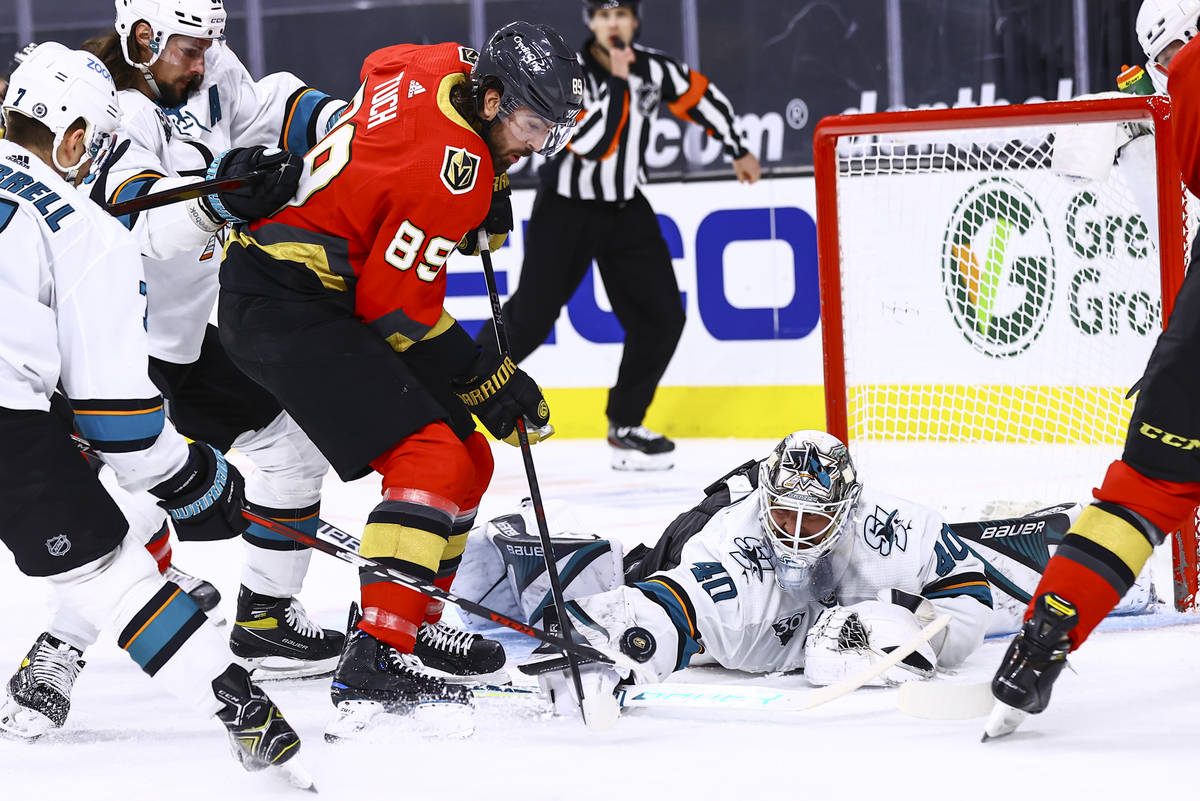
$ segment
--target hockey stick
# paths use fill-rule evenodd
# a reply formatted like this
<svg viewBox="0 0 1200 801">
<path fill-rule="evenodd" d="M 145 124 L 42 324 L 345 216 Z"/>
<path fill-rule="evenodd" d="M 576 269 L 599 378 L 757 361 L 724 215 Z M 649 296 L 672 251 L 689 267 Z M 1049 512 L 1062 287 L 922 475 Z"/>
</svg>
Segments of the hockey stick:
<svg viewBox="0 0 1200 801">
<path fill-rule="evenodd" d="M 549 581 L 554 608 L 558 618 L 560 634 L 565 641 L 571 640 L 573 631 L 567 612 L 533 460 L 524 415 L 518 417 L 516 427 L 546 570 Z M 489 248 L 489 240 L 486 230 L 480 228 L 477 234 L 477 245 L 482 260 L 495 330 L 495 336 L 499 352 L 503 358 L 510 355 L 509 343 L 502 317 L 502 311 Z M 588 701 L 585 697 L 576 654 L 570 650 L 565 650 L 569 671 L 584 722 L 588 724 Z"/>
<path fill-rule="evenodd" d="M 947 626 L 952 618 L 944 613 L 881 659 L 865 667 L 857 673 L 835 684 L 813 690 L 789 690 L 749 685 L 678 683 L 669 682 L 632 685 L 617 689 L 616 696 L 619 707 L 627 708 L 717 709 L 793 712 L 806 711 L 828 703 L 858 689 L 896 665 Z M 479 685 L 472 690 L 479 697 L 515 697 L 540 694 L 536 689 L 493 685 Z M 900 693 L 909 686 L 928 684 L 919 680 L 901 685 Z"/>
<path fill-rule="evenodd" d="M 151 209 L 215 193 L 239 188 L 270 174 L 274 169 L 258 169 L 240 176 L 232 176 L 210 179 L 148 194 L 107 206 L 107 210 L 114 218 Z"/>
<path fill-rule="evenodd" d="M 367 567 L 384 574 L 392 581 L 434 599 L 449 603 L 463 610 L 491 621 L 563 650 L 579 659 L 631 669 L 635 666 L 630 659 L 619 654 L 610 654 L 586 644 L 567 641 L 561 637 L 513 619 L 482 605 L 441 589 L 432 583 L 410 576 L 327 540 L 314 537 L 278 521 L 263 517 L 248 510 L 242 510 L 247 520 L 304 545 L 331 555 L 357 567 Z M 346 534 L 327 524 L 322 524 L 324 529 Z"/>
</svg>

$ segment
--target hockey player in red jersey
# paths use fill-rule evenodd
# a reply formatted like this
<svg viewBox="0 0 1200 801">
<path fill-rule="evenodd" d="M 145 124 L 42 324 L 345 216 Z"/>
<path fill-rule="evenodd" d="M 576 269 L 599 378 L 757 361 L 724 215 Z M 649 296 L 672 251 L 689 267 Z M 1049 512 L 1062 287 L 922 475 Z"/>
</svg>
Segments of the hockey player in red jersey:
<svg viewBox="0 0 1200 801">
<path fill-rule="evenodd" d="M 1200 407 L 1195 400 L 1195 366 L 1200 360 L 1200 279 L 1195 270 L 1189 272 L 1176 298 L 1172 314 L 1149 359 L 1144 373 L 1135 387 L 1138 393 L 1121 458 L 1110 465 L 1101 486 L 1094 491 L 1095 501 L 1082 512 L 1047 565 L 1026 614 L 1025 625 L 1010 646 L 991 684 L 997 703 L 986 728 L 985 739 L 1012 733 L 1029 713 L 1041 713 L 1049 703 L 1053 683 L 1066 664 L 1067 654 L 1077 649 L 1129 589 L 1157 545 L 1184 525 L 1200 502 Z M 1192 193 L 1200 193 L 1200 46 L 1194 38 L 1200 4 L 1183 16 L 1184 5 L 1166 7 L 1175 17 L 1161 17 L 1162 7 L 1155 2 L 1148 31 L 1166 39 L 1155 48 L 1172 51 L 1167 85 L 1172 103 L 1172 120 L 1183 181 Z M 1138 31 L 1149 56 L 1151 42 Z"/>
<path fill-rule="evenodd" d="M 383 499 L 368 516 L 360 553 L 448 589 L 492 469 L 491 447 L 475 427 L 472 414 L 498 439 L 512 439 L 520 415 L 538 427 L 548 424 L 549 410 L 537 385 L 508 358 L 481 352 L 463 328 L 443 309 L 446 261 L 459 242 L 474 243 L 477 229 L 501 235 L 512 227 L 505 170 L 530 153 L 552 154 L 565 145 L 582 105 L 582 75 L 573 52 L 552 28 L 518 21 L 498 30 L 481 53 L 454 43 L 425 46 L 399 45 L 375 52 L 364 62 L 360 89 L 334 129 L 308 153 L 295 201 L 271 217 L 242 226 L 231 235 L 222 264 L 219 321 L 222 341 L 238 366 L 274 394 L 346 481 L 375 470 L 383 476 Z M 411 711 L 429 701 L 445 709 L 469 704 L 469 693 L 425 672 L 408 654 L 445 673 L 477 677 L 503 668 L 503 649 L 497 644 L 440 624 L 441 605 L 365 569 L 361 573 L 362 620 L 352 609 L 349 638 L 333 682 L 332 697 L 343 712 Z M 423 626 L 436 627 L 432 636 L 417 636 Z M 345 725 L 361 726 L 361 714 Z"/>
</svg>

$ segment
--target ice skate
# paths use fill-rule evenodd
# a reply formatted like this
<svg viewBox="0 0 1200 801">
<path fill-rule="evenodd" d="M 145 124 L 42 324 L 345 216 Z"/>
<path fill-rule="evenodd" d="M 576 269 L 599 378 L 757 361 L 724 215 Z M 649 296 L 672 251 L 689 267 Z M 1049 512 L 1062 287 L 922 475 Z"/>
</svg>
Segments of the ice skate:
<svg viewBox="0 0 1200 801">
<path fill-rule="evenodd" d="M 186 572 L 171 564 L 162 573 L 164 579 L 178 585 L 216 625 L 223 625 L 225 620 L 219 609 L 221 595 L 215 586 L 209 582 Z"/>
<path fill-rule="evenodd" d="M 357 628 L 361 615 L 356 604 L 352 605 L 347 632 L 347 643 L 337 667 L 331 687 L 331 697 L 339 715 L 326 729 L 325 740 L 333 742 L 360 737 L 386 721 L 388 715 L 405 716 L 407 726 L 423 734 L 438 736 L 468 736 L 473 730 L 473 696 L 466 687 L 450 684 L 421 670 L 420 662 Z"/>
<path fill-rule="evenodd" d="M 505 668 L 506 658 L 503 645 L 473 632 L 458 630 L 440 621 L 434 624 L 424 622 L 419 629 L 413 653 L 425 669 L 447 682 L 459 683 L 504 684 L 510 679 Z"/>
<path fill-rule="evenodd" d="M 666 437 L 641 425 L 635 426 L 609 426 L 608 440 L 612 453 L 612 468 L 617 470 L 640 471 L 654 471 L 671 469 L 674 465 L 674 457 L 675 443 Z"/>
<path fill-rule="evenodd" d="M 41 633 L 7 685 L 7 696 L 0 710 L 0 734 L 32 742 L 52 729 L 62 727 L 69 713 L 72 689 L 76 678 L 85 664 L 80 650 L 46 633 Z"/>
<path fill-rule="evenodd" d="M 300 750 L 300 737 L 283 717 L 280 711 L 263 690 L 253 683 L 245 669 L 237 665 L 232 665 L 212 682 L 213 693 L 225 705 L 216 715 L 228 730 L 233 753 L 247 771 L 257 771 L 269 768 L 276 770 L 290 783 L 303 789 L 315 789 L 309 775 L 297 764 L 288 764 Z"/>
<path fill-rule="evenodd" d="M 1078 615 L 1073 605 L 1052 593 L 1045 593 L 1036 599 L 1034 613 L 1011 643 L 992 682 L 992 692 L 997 702 L 986 725 L 983 740 L 987 741 L 1012 733 L 1028 715 L 1041 713 L 1049 703 L 1053 683 L 1066 665 L 1066 657 L 1072 647 L 1068 634 L 1078 621 Z"/>
<path fill-rule="evenodd" d="M 254 669 L 254 677 L 258 680 L 328 675 L 336 666 L 345 639 L 340 632 L 321 628 L 309 618 L 300 602 L 294 598 L 277 598 L 253 593 L 244 586 L 239 591 L 237 613 L 230 639 L 230 648 L 234 654 Z"/>
</svg>

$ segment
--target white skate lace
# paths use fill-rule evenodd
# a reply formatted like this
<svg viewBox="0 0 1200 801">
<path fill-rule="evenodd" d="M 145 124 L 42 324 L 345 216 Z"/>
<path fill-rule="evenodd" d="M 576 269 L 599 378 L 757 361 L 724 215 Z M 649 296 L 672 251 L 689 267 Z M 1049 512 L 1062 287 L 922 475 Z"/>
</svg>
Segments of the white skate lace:
<svg viewBox="0 0 1200 801">
<path fill-rule="evenodd" d="M 204 581 L 177 568 L 173 565 L 169 565 L 162 575 L 165 579 L 179 586 L 185 593 L 189 594 L 199 587 Z"/>
<path fill-rule="evenodd" d="M 325 635 L 324 630 L 309 618 L 300 602 L 293 597 L 285 611 L 285 618 L 287 625 L 302 636 L 324 639 Z"/>
<path fill-rule="evenodd" d="M 29 666 L 35 683 L 49 688 L 69 699 L 73 684 L 82 667 L 77 653 L 68 645 L 64 643 L 56 647 L 47 640 L 43 640 Z"/>
<path fill-rule="evenodd" d="M 446 652 L 457 653 L 465 657 L 469 654 L 469 650 L 476 636 L 471 632 L 454 629 L 439 622 L 435 624 L 423 623 L 419 632 L 418 637 L 423 640 L 432 648 Z"/>
</svg>

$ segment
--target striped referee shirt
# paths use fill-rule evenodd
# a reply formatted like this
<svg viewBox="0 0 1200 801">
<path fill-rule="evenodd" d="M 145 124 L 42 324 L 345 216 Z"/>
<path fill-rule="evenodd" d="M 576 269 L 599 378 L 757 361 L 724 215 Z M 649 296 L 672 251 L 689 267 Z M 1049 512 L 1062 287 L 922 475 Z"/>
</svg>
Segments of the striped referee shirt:
<svg viewBox="0 0 1200 801">
<path fill-rule="evenodd" d="M 631 64 L 629 80 L 616 77 L 599 64 L 589 49 L 594 39 L 589 39 L 579 54 L 585 80 L 584 116 L 567 148 L 543 167 L 540 174 L 543 186 L 552 187 L 563 197 L 588 200 L 625 201 L 633 197 L 638 183 L 646 182 L 644 162 L 654 120 L 662 100 L 679 119 L 700 124 L 708 134 L 723 142 L 725 153 L 737 159 L 748 152 L 744 135 L 738 130 L 734 111 L 727 97 L 701 73 L 661 52 L 634 44 L 637 59 Z"/>
</svg>

